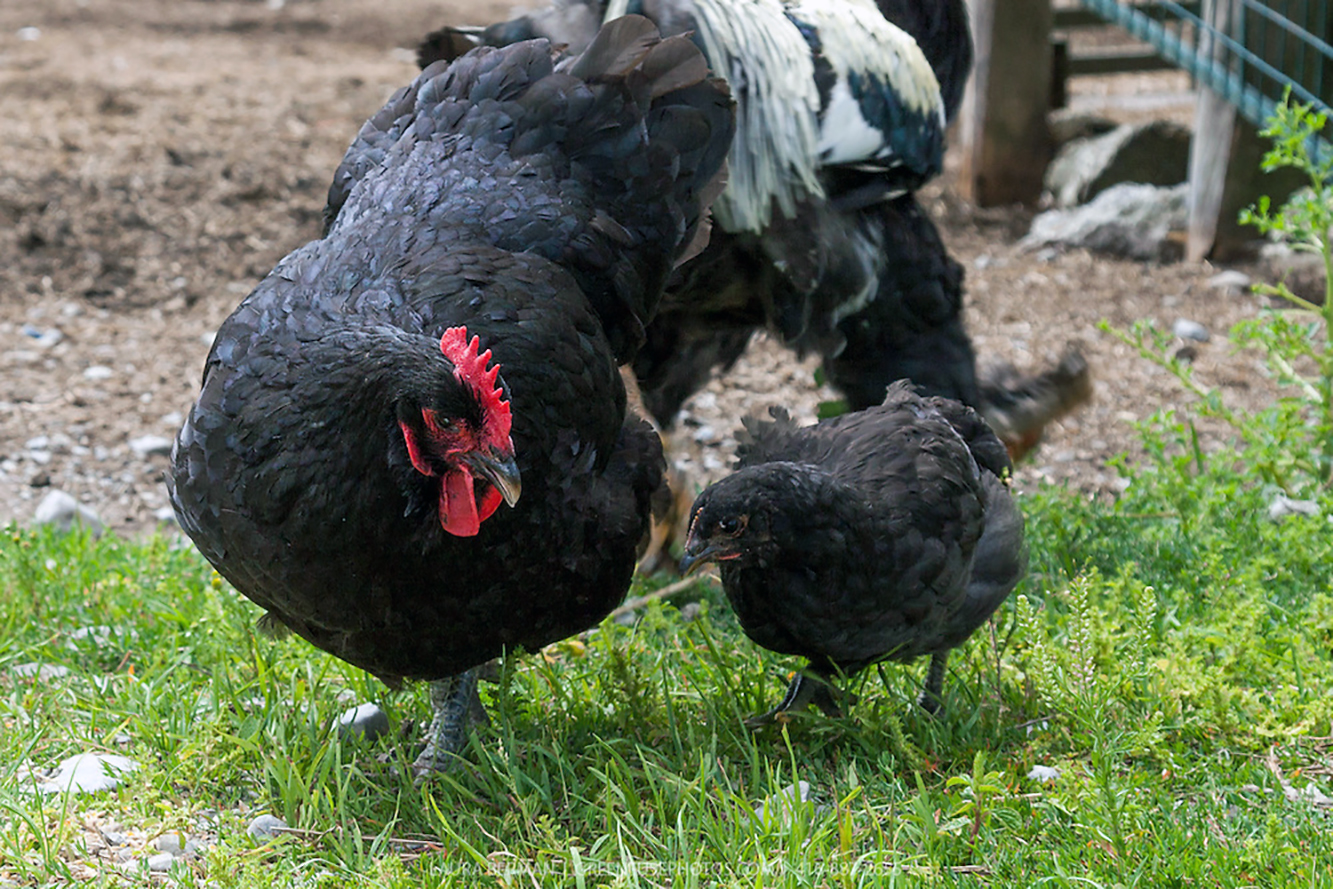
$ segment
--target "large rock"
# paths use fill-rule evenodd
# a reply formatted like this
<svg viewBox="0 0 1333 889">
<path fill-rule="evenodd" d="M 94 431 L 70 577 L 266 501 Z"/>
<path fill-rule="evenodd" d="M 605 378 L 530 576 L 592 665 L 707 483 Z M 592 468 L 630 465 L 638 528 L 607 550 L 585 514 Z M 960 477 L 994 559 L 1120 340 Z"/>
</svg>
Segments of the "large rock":
<svg viewBox="0 0 1333 889">
<path fill-rule="evenodd" d="M 1187 177 L 1190 140 L 1190 130 L 1169 120 L 1138 125 L 1123 125 L 1101 135 L 1073 140 L 1062 147 L 1046 171 L 1045 186 L 1057 207 L 1066 208 L 1086 203 L 1112 186 L 1123 183 L 1170 186 L 1184 182 Z"/>
<path fill-rule="evenodd" d="M 1187 217 L 1187 183 L 1168 188 L 1133 184 L 1117 185 L 1104 192 L 1087 205 L 1068 210 L 1053 210 L 1040 214 L 1034 219 L 1029 233 L 1020 244 L 1023 249 L 1032 250 L 1043 247 L 1080 248 L 1135 259 L 1150 260 L 1164 257 L 1169 232 L 1185 228 Z"/>
</svg>

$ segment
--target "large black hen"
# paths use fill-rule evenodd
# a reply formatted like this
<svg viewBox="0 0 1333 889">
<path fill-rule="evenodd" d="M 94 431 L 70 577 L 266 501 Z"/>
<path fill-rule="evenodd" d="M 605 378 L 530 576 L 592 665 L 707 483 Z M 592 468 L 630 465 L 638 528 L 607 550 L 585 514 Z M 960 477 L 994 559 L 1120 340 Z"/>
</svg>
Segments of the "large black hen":
<svg viewBox="0 0 1333 889">
<path fill-rule="evenodd" d="M 181 431 L 173 455 L 170 496 L 183 527 L 224 578 L 268 611 L 267 619 L 394 685 L 405 679 L 431 680 L 436 716 L 418 769 L 443 768 L 465 739 L 466 716 L 477 704 L 473 667 L 512 647 L 534 649 L 595 624 L 624 596 L 664 468 L 659 441 L 648 425 L 628 414 L 618 363 L 632 356 L 672 266 L 703 232 L 706 203 L 718 192 L 734 115 L 725 84 L 710 78 L 700 53 L 684 38 L 661 39 L 649 21 L 633 16 L 607 26 L 580 57 L 561 62 L 544 39 L 473 52 L 451 66 L 434 65 L 388 102 L 355 139 L 330 191 L 326 235 L 287 256 L 220 328 L 205 366 L 202 390 Z"/>
<path fill-rule="evenodd" d="M 703 491 L 694 504 L 682 571 L 717 562 L 725 591 L 748 637 L 769 650 L 808 657 L 810 676 L 796 674 L 783 701 L 756 723 L 812 702 L 832 715 L 838 711 L 831 681 L 883 660 L 905 661 L 932 656 L 921 704 L 933 713 L 942 705 L 942 684 L 949 651 L 963 643 L 1004 601 L 1025 571 L 1024 521 L 1005 483 L 1010 464 L 1004 446 L 979 416 L 958 402 L 937 397 L 922 398 L 902 381 L 892 386 L 882 405 L 799 429 L 778 409 L 773 423 L 746 422 L 752 440 L 741 449 L 737 471 Z"/>
<path fill-rule="evenodd" d="M 1030 444 L 1047 422 L 1088 397 L 1087 366 L 1076 358 L 1043 377 L 978 380 L 975 357 L 962 320 L 963 274 L 912 191 L 941 170 L 945 122 L 956 114 L 973 58 L 965 0 L 554 0 L 548 7 L 485 29 L 442 29 L 421 45 L 422 61 L 449 55 L 477 42 L 497 44 L 539 34 L 581 48 L 604 17 L 642 11 L 666 33 L 691 33 L 718 74 L 730 80 L 738 102 L 738 130 L 731 157 L 731 182 L 716 207 L 718 227 L 705 253 L 677 271 L 634 364 L 645 403 L 662 425 L 669 425 L 682 403 L 708 380 L 714 369 L 736 361 L 756 329 L 767 327 L 796 349 L 821 353 L 829 380 L 842 389 L 854 410 L 879 404 L 889 381 L 909 377 L 925 391 L 965 401 L 991 418 L 1001 411 L 1024 427 L 1003 434 Z"/>
</svg>

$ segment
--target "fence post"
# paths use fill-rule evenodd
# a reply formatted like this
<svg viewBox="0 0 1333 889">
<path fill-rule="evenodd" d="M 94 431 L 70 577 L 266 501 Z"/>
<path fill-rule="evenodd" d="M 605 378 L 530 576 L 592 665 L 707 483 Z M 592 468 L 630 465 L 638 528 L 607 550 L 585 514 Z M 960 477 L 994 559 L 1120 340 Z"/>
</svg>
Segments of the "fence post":
<svg viewBox="0 0 1333 889">
<path fill-rule="evenodd" d="M 969 0 L 975 51 L 974 72 L 959 115 L 959 139 L 962 157 L 959 184 L 962 196 L 981 207 L 1017 202 L 1033 203 L 1041 196 L 1043 176 L 1051 150 L 1046 118 L 1050 100 L 1051 57 L 1050 34 L 1052 15 L 1050 0 Z"/>
<path fill-rule="evenodd" d="M 1239 253 L 1257 234 L 1239 225 L 1238 212 L 1256 201 L 1259 195 L 1267 192 L 1277 201 L 1284 200 L 1300 182 L 1286 171 L 1265 176 L 1259 166 L 1268 146 L 1251 123 L 1239 115 L 1231 100 L 1200 84 L 1198 92 L 1189 166 L 1188 215 L 1186 259 L 1195 263 L 1206 258 L 1225 259 Z M 1204 0 L 1201 18 L 1223 34 L 1240 34 L 1243 11 L 1238 0 Z M 1201 34 L 1200 53 L 1226 63 L 1229 58 L 1224 46 Z"/>
</svg>

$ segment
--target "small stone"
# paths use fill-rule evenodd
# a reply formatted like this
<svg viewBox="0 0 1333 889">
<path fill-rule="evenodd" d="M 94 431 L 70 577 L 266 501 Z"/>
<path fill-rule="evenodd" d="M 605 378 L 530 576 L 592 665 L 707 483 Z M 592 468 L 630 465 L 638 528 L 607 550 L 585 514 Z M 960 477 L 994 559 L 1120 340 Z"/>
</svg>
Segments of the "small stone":
<svg viewBox="0 0 1333 889">
<path fill-rule="evenodd" d="M 165 872 L 170 869 L 175 860 L 175 856 L 169 853 L 164 852 L 150 856 L 147 860 L 147 865 L 150 872 Z"/>
<path fill-rule="evenodd" d="M 86 379 L 93 380 L 104 380 L 108 379 L 114 375 L 113 369 L 104 365 L 93 365 L 84 370 L 83 375 Z"/>
<path fill-rule="evenodd" d="M 183 422 L 183 415 L 179 412 L 174 411 L 161 416 L 161 422 L 163 426 L 174 429 L 179 428 Z"/>
<path fill-rule="evenodd" d="M 1247 290 L 1253 281 L 1248 275 L 1237 270 L 1226 270 L 1212 276 L 1206 283 L 1209 288 L 1222 290 L 1234 293 L 1238 293 Z"/>
<path fill-rule="evenodd" d="M 154 519 L 161 524 L 179 524 L 174 510 L 171 506 L 163 506 L 153 511 Z"/>
<path fill-rule="evenodd" d="M 38 488 L 49 487 L 51 484 L 51 479 L 49 473 L 45 471 L 40 471 L 32 476 L 29 481 L 30 487 Z"/>
<path fill-rule="evenodd" d="M 37 41 L 42 37 L 41 29 L 33 26 L 27 26 L 19 29 L 16 34 L 19 40 L 27 42 Z"/>
<path fill-rule="evenodd" d="M 1049 782 L 1053 782 L 1058 779 L 1061 774 L 1059 768 L 1042 765 L 1034 765 L 1027 775 L 1029 779 L 1044 783 Z"/>
<path fill-rule="evenodd" d="M 754 808 L 754 815 L 760 824 L 775 823 L 781 826 L 789 826 L 792 822 L 795 812 L 810 805 L 811 785 L 806 781 L 802 780 L 767 798 Z"/>
<path fill-rule="evenodd" d="M 337 729 L 343 738 L 358 737 L 372 741 L 389 731 L 389 721 L 387 716 L 375 703 L 367 702 L 348 709 L 337 720 Z"/>
<path fill-rule="evenodd" d="M 125 844 L 129 841 L 127 836 L 120 832 L 113 830 L 107 830 L 99 829 L 103 841 L 109 846 L 120 846 Z"/>
<path fill-rule="evenodd" d="M 179 831 L 171 831 L 158 837 L 154 842 L 154 847 L 161 852 L 168 853 L 173 856 L 179 856 L 184 854 L 186 843 L 185 839 Z"/>
<path fill-rule="evenodd" d="M 258 816 L 251 821 L 247 828 L 247 833 L 257 842 L 268 842 L 279 836 L 280 832 L 288 828 L 286 822 L 270 814 L 265 813 Z"/>
<path fill-rule="evenodd" d="M 705 443 L 713 441 L 716 437 L 716 431 L 711 425 L 701 425 L 693 434 L 693 438 L 696 443 Z"/>
<path fill-rule="evenodd" d="M 40 681 L 44 682 L 69 676 L 69 668 L 54 664 L 44 664 L 36 662 L 29 662 L 15 665 L 11 669 L 12 674 L 20 678 L 36 678 Z"/>
<path fill-rule="evenodd" d="M 47 450 L 31 450 L 25 453 L 28 460 L 39 465 L 45 465 L 49 464 L 53 456 L 51 452 Z"/>
<path fill-rule="evenodd" d="M 149 434 L 130 439 L 128 443 L 131 450 L 140 457 L 161 456 L 168 456 L 171 452 L 173 444 L 172 439 L 162 436 Z"/>
<path fill-rule="evenodd" d="M 48 781 L 37 786 L 41 793 L 59 793 L 67 791 L 75 793 L 93 793 L 116 788 L 120 783 L 120 775 L 139 769 L 138 763 L 126 757 L 112 754 L 84 753 L 67 758 L 59 764 L 56 775 Z"/>
<path fill-rule="evenodd" d="M 1210 338 L 1210 333 L 1204 325 L 1190 319 L 1180 318 L 1173 323 L 1173 334 L 1180 339 L 1193 340 L 1199 342 L 1208 342 Z"/>
<path fill-rule="evenodd" d="M 696 619 L 700 614 L 702 610 L 702 605 L 698 602 L 688 602 L 681 607 L 679 612 L 682 620 L 686 622 L 690 622 Z"/>
<path fill-rule="evenodd" d="M 51 438 L 46 435 L 40 435 L 30 439 L 25 442 L 25 448 L 29 450 L 45 450 L 51 448 Z"/>
<path fill-rule="evenodd" d="M 1278 494 L 1270 502 L 1268 508 L 1268 516 L 1271 521 L 1280 522 L 1293 515 L 1303 515 L 1309 517 L 1316 517 L 1321 513 L 1318 503 L 1313 500 L 1297 500 L 1289 498 L 1282 494 Z"/>
<path fill-rule="evenodd" d="M 63 534 L 69 532 L 76 522 L 85 526 L 95 536 L 100 536 L 105 527 L 95 511 L 81 504 L 66 492 L 59 490 L 52 490 L 42 499 L 33 515 L 33 523 L 40 526 L 50 525 Z"/>
</svg>

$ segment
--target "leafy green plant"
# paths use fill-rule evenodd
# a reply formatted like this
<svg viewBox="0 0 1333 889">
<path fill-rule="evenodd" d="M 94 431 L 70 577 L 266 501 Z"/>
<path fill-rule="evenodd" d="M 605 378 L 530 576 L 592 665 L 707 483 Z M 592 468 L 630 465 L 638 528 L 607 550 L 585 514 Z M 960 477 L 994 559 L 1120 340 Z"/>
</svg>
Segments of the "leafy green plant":
<svg viewBox="0 0 1333 889">
<path fill-rule="evenodd" d="M 1315 303 L 1293 293 L 1286 283 L 1254 285 L 1255 292 L 1284 300 L 1286 308 L 1264 310 L 1259 317 L 1236 324 L 1230 339 L 1239 346 L 1257 350 L 1283 394 L 1266 410 L 1250 413 L 1229 409 L 1216 389 L 1205 388 L 1194 377 L 1192 365 L 1173 354 L 1171 336 L 1143 321 L 1124 331 L 1103 323 L 1101 327 L 1136 349 L 1140 355 L 1167 370 L 1198 399 L 1190 411 L 1226 422 L 1239 434 L 1244 450 L 1239 465 L 1223 467 L 1254 475 L 1290 495 L 1308 495 L 1333 483 L 1333 309 L 1333 245 L 1329 244 L 1333 220 L 1333 151 L 1319 157 L 1313 152 L 1314 138 L 1327 130 L 1328 115 L 1291 101 L 1289 93 L 1261 134 L 1274 142 L 1262 161 L 1265 172 L 1289 167 L 1303 173 L 1309 184 L 1276 209 L 1267 195 L 1241 214 L 1241 221 L 1287 241 L 1295 250 L 1319 255 L 1326 275 L 1323 302 Z M 1144 440 L 1158 464 L 1177 473 L 1204 473 L 1208 468 L 1190 417 L 1183 421 L 1189 436 L 1176 436 L 1181 448 L 1153 451 L 1155 431 L 1173 424 L 1174 418 L 1163 414 L 1149 423 Z"/>
</svg>

